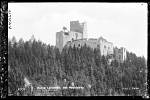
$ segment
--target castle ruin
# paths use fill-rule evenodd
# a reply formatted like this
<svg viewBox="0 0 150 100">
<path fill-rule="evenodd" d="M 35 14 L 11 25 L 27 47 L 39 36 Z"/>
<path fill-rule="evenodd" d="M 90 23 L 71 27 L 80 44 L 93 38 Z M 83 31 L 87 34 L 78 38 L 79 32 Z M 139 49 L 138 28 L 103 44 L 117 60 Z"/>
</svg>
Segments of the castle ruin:
<svg viewBox="0 0 150 100">
<path fill-rule="evenodd" d="M 86 28 L 87 30 L 86 26 L 86 22 L 82 23 L 79 23 L 79 21 L 71 21 L 70 24 L 70 31 L 66 31 L 67 29 L 56 33 L 56 47 L 58 47 L 60 51 L 61 52 L 63 48 L 69 40 L 70 41 L 81 39 L 86 38 L 87 31 Z"/>
<path fill-rule="evenodd" d="M 87 35 L 87 24 L 86 22 L 80 23 L 78 22 L 80 21 L 71 21 L 70 24 L 70 31 L 66 30 L 68 29 L 64 27 L 62 31 L 56 33 L 56 46 L 59 50 L 61 53 L 64 47 L 69 47 L 69 46 L 73 47 L 74 46 L 79 48 L 85 45 L 89 47 L 94 49 L 97 48 L 99 49 L 102 56 L 103 56 L 112 55 L 110 56 L 114 55 L 114 58 L 119 62 L 123 62 L 126 58 L 126 49 L 124 48 L 119 48 L 121 49 L 115 48 L 114 49 L 113 44 L 112 42 L 108 42 L 107 40 L 102 37 L 100 37 L 97 39 L 93 38 L 89 38 L 88 40 Z"/>
</svg>

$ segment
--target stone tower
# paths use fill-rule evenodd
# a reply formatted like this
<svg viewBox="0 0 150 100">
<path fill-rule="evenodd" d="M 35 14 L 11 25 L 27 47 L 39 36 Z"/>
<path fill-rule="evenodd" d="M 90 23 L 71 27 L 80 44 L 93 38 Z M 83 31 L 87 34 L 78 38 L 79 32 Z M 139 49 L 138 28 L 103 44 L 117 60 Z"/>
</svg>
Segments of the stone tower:
<svg viewBox="0 0 150 100">
<path fill-rule="evenodd" d="M 66 44 L 68 41 L 72 41 L 85 38 L 87 33 L 86 32 L 87 30 L 85 21 L 84 23 L 79 23 L 79 21 L 70 21 L 70 31 L 65 32 L 67 31 L 61 31 L 56 33 L 56 47 L 59 48 L 60 53 L 61 52 L 63 48 Z M 63 28 L 64 30 L 64 27 Z"/>
<path fill-rule="evenodd" d="M 86 22 L 80 23 L 78 22 L 80 21 L 70 21 L 70 31 L 82 33 L 82 38 L 87 38 L 87 23 Z"/>
<path fill-rule="evenodd" d="M 126 49 L 122 47 L 119 49 L 116 47 L 115 46 L 114 51 L 115 59 L 119 62 L 123 63 L 126 59 L 127 57 L 127 53 L 126 55 L 127 50 Z"/>
<path fill-rule="evenodd" d="M 82 24 L 83 30 L 83 38 L 87 38 L 87 22 L 83 22 Z"/>
</svg>

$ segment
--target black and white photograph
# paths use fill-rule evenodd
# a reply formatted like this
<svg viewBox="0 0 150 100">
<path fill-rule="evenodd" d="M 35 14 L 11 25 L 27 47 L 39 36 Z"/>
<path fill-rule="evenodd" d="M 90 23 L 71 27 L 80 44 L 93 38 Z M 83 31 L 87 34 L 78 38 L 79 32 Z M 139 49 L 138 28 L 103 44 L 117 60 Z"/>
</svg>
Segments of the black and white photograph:
<svg viewBox="0 0 150 100">
<path fill-rule="evenodd" d="M 134 2 L 130 3 L 125 3 L 79 2 L 23 2 L 25 3 L 17 2 L 9 2 L 8 5 L 8 96 L 136 96 L 149 97 L 148 92 L 147 74 L 148 72 L 147 68 L 148 40 L 148 3 L 138 3 Z"/>
</svg>

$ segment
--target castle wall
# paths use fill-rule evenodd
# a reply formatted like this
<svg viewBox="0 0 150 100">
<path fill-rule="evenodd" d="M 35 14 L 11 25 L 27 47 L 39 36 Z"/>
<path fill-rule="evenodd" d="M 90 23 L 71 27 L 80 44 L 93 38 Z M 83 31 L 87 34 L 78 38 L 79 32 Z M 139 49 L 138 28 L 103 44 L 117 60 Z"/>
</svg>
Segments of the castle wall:
<svg viewBox="0 0 150 100">
<path fill-rule="evenodd" d="M 85 21 L 83 24 L 82 22 L 83 30 L 83 38 L 87 38 L 87 23 Z"/>
<path fill-rule="evenodd" d="M 73 40 L 82 39 L 83 35 L 82 33 L 76 32 L 71 31 L 69 35 L 69 38 L 70 42 L 73 38 Z"/>
<path fill-rule="evenodd" d="M 87 27 L 86 22 L 82 23 L 79 23 L 79 21 L 71 21 L 70 24 L 70 32 L 65 32 L 61 31 L 56 33 L 56 47 L 59 48 L 60 52 L 61 52 L 65 45 L 67 47 L 69 46 L 74 47 L 74 45 L 79 48 L 85 45 L 93 49 L 98 48 L 100 49 L 101 55 L 104 55 L 105 56 L 114 54 L 115 59 L 119 62 L 124 62 L 122 61 L 126 60 L 126 49 L 124 48 L 119 48 L 121 49 L 115 48 L 113 48 L 113 43 L 109 42 L 105 39 L 102 37 L 101 37 L 97 39 L 89 38 L 91 39 L 86 39 L 87 37 Z"/>
<path fill-rule="evenodd" d="M 56 47 L 58 47 L 60 51 L 61 52 L 63 48 L 66 44 L 68 41 L 73 41 L 78 39 L 82 39 L 83 35 L 82 33 L 76 32 L 70 31 L 72 32 L 67 32 L 59 31 L 61 32 L 57 32 L 56 35 Z"/>
<path fill-rule="evenodd" d="M 98 40 L 96 39 L 88 39 L 87 44 L 86 42 L 87 46 L 88 46 L 92 48 L 93 49 L 98 48 Z"/>
<path fill-rule="evenodd" d="M 122 56 L 123 62 L 126 58 L 126 49 L 122 47 L 121 50 L 122 48 Z"/>
<path fill-rule="evenodd" d="M 70 32 L 61 31 L 56 33 L 56 47 L 58 47 L 60 51 L 61 52 L 64 46 L 65 46 L 68 41 L 72 41 L 76 40 L 83 39 L 83 37 L 86 37 L 87 31 L 86 33 L 87 29 L 87 26 L 85 22 L 83 23 L 79 23 L 79 21 L 70 21 Z M 75 42 L 75 44 L 78 44 L 78 42 Z"/>
<path fill-rule="evenodd" d="M 113 45 L 112 43 L 107 41 L 103 38 L 102 37 L 98 39 L 91 39 L 93 38 L 86 40 L 87 39 L 82 39 L 82 34 L 77 32 L 71 32 L 67 33 L 67 34 L 62 31 L 61 32 L 57 32 L 56 35 L 56 47 L 58 47 L 60 51 L 60 53 L 65 45 L 67 46 L 71 45 L 73 47 L 75 44 L 75 47 L 80 47 L 85 45 L 85 44 L 93 49 L 98 48 L 100 49 L 101 55 L 107 56 L 108 55 L 113 54 Z M 123 59 L 126 57 L 122 55 L 120 56 L 125 57 L 121 59 Z M 69 41 L 71 42 L 68 42 Z"/>
<path fill-rule="evenodd" d="M 70 41 L 70 33 L 67 34 L 67 35 L 63 33 L 62 32 L 63 36 L 62 39 L 63 37 L 63 48 L 67 42 Z"/>
<path fill-rule="evenodd" d="M 62 39 L 63 37 L 63 48 L 65 46 L 68 41 L 73 41 L 78 39 L 82 39 L 82 34 L 77 32 L 69 32 L 68 34 L 70 35 L 65 35 L 64 33 Z"/>
<path fill-rule="evenodd" d="M 109 56 L 111 54 L 113 54 L 113 45 L 110 41 L 108 44 L 108 52 Z"/>
<path fill-rule="evenodd" d="M 113 54 L 113 44 L 112 43 L 105 40 L 104 38 L 100 37 L 98 40 L 98 41 L 100 45 L 101 56 L 102 55 L 106 56 L 112 54 Z"/>
<path fill-rule="evenodd" d="M 124 63 L 122 62 L 126 60 L 126 49 L 124 48 L 119 48 L 121 49 L 115 48 L 114 47 L 114 51 L 115 59 L 119 62 Z"/>
<path fill-rule="evenodd" d="M 75 40 L 71 42 L 72 41 L 68 42 L 67 42 L 66 46 L 69 46 L 74 47 L 74 44 L 76 48 L 77 46 L 79 48 L 85 45 L 86 44 L 86 40 L 81 39 L 79 40 Z"/>
<path fill-rule="evenodd" d="M 101 39 L 90 39 L 86 40 L 86 39 L 75 40 L 71 42 L 71 41 L 67 43 L 67 46 L 69 46 L 69 45 L 73 47 L 75 44 L 75 47 L 80 47 L 85 45 L 86 43 L 86 47 L 87 46 L 93 49 L 98 48 L 100 49 L 101 55 L 104 55 L 105 56 L 113 54 L 113 44 L 111 42 L 107 42 L 105 39 L 99 38 Z"/>
</svg>

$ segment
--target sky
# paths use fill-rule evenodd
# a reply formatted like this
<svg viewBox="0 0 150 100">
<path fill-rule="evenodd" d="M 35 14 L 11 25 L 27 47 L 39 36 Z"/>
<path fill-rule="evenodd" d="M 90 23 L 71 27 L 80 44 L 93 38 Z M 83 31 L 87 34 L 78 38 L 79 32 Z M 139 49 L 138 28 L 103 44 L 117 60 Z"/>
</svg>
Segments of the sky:
<svg viewBox="0 0 150 100">
<path fill-rule="evenodd" d="M 147 16 L 148 12 L 146 3 L 63 3 L 59 2 L 55 3 L 51 3 L 8 3 L 8 9 L 12 12 L 8 15 L 11 15 L 10 20 L 11 18 L 11 23 L 10 25 L 12 29 L 8 29 L 8 38 L 10 38 L 11 39 L 14 35 L 18 41 L 21 37 L 25 41 L 30 39 L 32 35 L 38 40 L 40 40 L 47 44 L 54 45 L 56 44 L 56 32 L 58 32 L 62 30 L 63 26 L 66 26 L 69 31 L 70 28 L 70 21 L 77 21 L 77 20 L 81 22 L 86 21 L 87 23 L 87 28 L 88 38 L 97 38 L 101 36 L 107 40 L 107 41 L 112 42 L 114 46 L 121 47 L 125 47 L 129 52 L 133 52 L 134 53 L 138 56 L 143 56 L 147 58 L 147 43 L 148 33 L 147 29 L 148 29 Z"/>
</svg>

